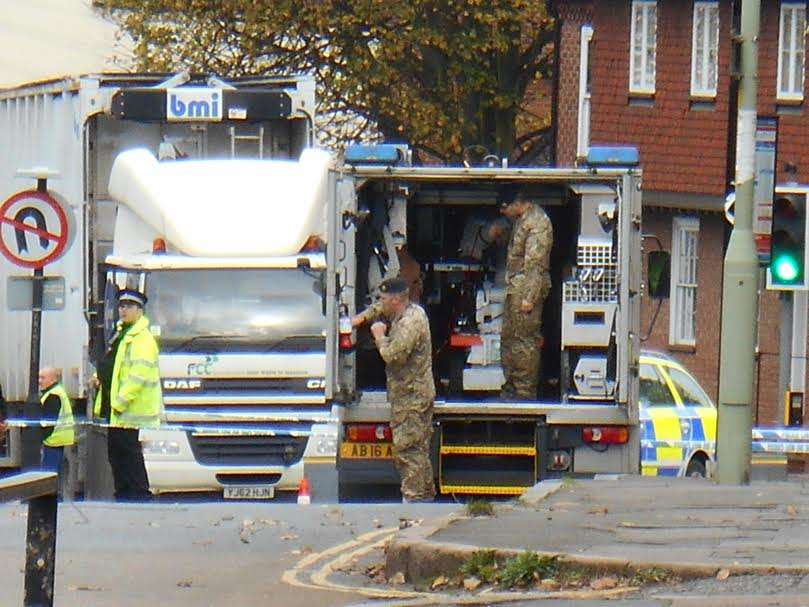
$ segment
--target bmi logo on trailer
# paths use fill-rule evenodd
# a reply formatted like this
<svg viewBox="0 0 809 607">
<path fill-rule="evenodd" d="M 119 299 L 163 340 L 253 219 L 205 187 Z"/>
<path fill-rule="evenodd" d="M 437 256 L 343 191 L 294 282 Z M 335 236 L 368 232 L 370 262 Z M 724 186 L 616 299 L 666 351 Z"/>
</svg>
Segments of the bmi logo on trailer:
<svg viewBox="0 0 809 607">
<path fill-rule="evenodd" d="M 188 87 L 186 88 L 173 88 L 166 91 L 167 96 L 166 115 L 168 121 L 222 121 L 222 89 L 198 87 Z"/>
</svg>

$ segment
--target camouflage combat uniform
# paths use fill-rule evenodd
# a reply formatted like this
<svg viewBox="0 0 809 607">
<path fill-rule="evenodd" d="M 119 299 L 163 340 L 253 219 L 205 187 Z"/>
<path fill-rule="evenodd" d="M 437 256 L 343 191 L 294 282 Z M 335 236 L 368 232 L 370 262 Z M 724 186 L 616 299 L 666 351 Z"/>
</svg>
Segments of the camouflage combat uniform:
<svg viewBox="0 0 809 607">
<path fill-rule="evenodd" d="M 430 501 L 436 496 L 429 454 L 435 391 L 432 368 L 432 348 L 429 324 L 426 314 L 420 306 L 410 303 L 404 311 L 390 322 L 387 335 L 377 340 L 376 344 L 382 357 L 386 364 L 388 401 L 391 405 L 391 425 L 393 436 L 393 460 L 401 479 L 402 496 L 408 501 Z M 382 318 L 381 305 L 377 302 L 360 315 L 367 323 Z"/>
<path fill-rule="evenodd" d="M 501 362 L 506 380 L 501 391 L 501 398 L 508 400 L 535 400 L 537 395 L 540 360 L 540 328 L 544 301 L 550 291 L 549 258 L 553 240 L 552 224 L 542 208 L 532 204 L 525 213 L 515 221 L 510 240 L 506 268 L 506 296 L 501 334 Z M 533 303 L 532 311 L 527 313 L 520 311 L 523 300 Z"/>
</svg>

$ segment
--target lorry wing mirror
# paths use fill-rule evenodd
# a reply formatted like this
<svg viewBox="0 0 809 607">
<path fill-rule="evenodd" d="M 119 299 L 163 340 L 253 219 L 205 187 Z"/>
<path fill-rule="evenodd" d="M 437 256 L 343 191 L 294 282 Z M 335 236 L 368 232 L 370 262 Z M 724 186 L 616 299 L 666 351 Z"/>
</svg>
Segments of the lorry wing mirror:
<svg viewBox="0 0 809 607">
<path fill-rule="evenodd" d="M 667 299 L 670 295 L 670 254 L 666 251 L 657 250 L 648 252 L 647 269 L 647 280 L 649 296 L 654 299 Z"/>
</svg>

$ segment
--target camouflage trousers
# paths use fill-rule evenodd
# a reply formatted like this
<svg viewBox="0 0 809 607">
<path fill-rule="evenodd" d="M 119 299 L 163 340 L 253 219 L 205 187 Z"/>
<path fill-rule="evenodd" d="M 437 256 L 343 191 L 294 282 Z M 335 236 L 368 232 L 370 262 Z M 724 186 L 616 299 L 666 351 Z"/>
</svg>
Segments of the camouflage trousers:
<svg viewBox="0 0 809 607">
<path fill-rule="evenodd" d="M 500 345 L 501 362 L 505 378 L 500 397 L 504 400 L 536 400 L 540 365 L 540 329 L 544 299 L 540 299 L 529 314 L 520 310 L 521 299 L 508 294 L 505 302 Z"/>
<path fill-rule="evenodd" d="M 435 488 L 429 454 L 430 442 L 432 434 L 432 407 L 427 411 L 411 410 L 394 412 L 392 424 L 393 444 L 392 451 L 394 464 L 401 479 L 401 492 L 406 501 L 432 501 L 435 496 Z M 397 409 L 394 403 L 393 410 Z"/>
</svg>

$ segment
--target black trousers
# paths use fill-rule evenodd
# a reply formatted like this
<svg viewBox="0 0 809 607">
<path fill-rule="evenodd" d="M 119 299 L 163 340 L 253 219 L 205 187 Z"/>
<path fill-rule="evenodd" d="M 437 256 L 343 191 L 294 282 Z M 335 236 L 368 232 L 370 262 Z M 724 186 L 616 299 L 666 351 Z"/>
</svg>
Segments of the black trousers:
<svg viewBox="0 0 809 607">
<path fill-rule="evenodd" d="M 108 456 L 112 471 L 114 481 L 116 501 L 148 501 L 150 497 L 148 480 L 140 443 L 138 439 L 140 432 L 136 429 L 109 427 L 108 432 Z"/>
</svg>

